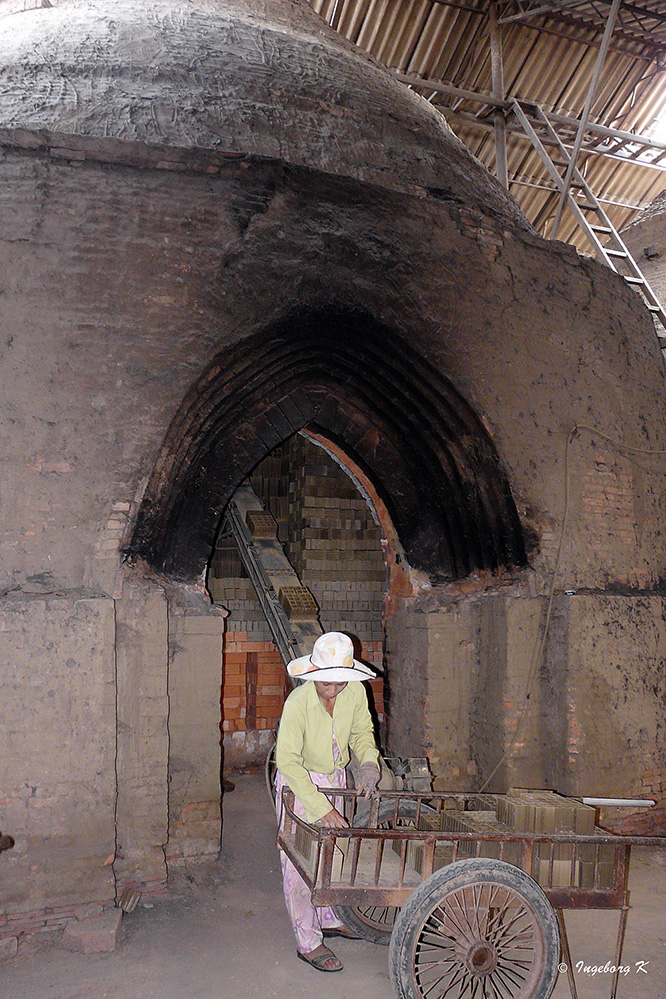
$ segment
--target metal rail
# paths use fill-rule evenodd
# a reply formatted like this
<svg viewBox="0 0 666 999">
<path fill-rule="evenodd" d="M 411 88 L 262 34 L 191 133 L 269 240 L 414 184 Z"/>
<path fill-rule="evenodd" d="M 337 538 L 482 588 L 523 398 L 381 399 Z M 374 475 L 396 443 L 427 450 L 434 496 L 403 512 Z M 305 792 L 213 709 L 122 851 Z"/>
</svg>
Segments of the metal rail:
<svg viewBox="0 0 666 999">
<path fill-rule="evenodd" d="M 258 557 L 251 533 L 244 522 L 233 499 L 229 504 L 225 517 L 225 525 L 229 530 L 237 546 L 240 558 L 254 588 L 275 644 L 285 664 L 289 662 L 300 654 L 299 642 L 290 625 L 288 618 Z"/>
</svg>

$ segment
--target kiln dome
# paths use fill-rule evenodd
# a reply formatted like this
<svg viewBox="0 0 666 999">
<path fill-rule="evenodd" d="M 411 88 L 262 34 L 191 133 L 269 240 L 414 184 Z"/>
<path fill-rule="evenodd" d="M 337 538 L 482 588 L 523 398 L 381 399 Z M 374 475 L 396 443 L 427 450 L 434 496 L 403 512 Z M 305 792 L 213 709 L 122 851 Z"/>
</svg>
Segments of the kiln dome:
<svg viewBox="0 0 666 999">
<path fill-rule="evenodd" d="M 204 154 L 222 157 L 231 155 L 267 158 L 419 194 L 432 189 L 441 197 L 470 202 L 514 225 L 528 226 L 516 204 L 458 141 L 435 110 L 326 25 L 303 0 L 47 0 L 46 4 L 0 0 L 0 131 L 20 144 L 71 148 L 91 158 L 133 163 L 177 161 L 205 167 Z"/>
</svg>

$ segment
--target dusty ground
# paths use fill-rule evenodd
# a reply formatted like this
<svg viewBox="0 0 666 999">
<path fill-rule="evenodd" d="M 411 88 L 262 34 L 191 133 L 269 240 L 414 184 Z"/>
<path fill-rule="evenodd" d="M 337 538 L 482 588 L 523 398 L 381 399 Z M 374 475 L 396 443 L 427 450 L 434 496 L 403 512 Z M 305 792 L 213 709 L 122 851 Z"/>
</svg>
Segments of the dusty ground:
<svg viewBox="0 0 666 999">
<path fill-rule="evenodd" d="M 388 977 L 387 949 L 363 942 L 332 941 L 346 968 L 333 976 L 317 973 L 296 960 L 294 942 L 282 900 L 277 856 L 273 845 L 274 822 L 261 775 L 235 775 L 236 790 L 225 796 L 224 852 L 218 863 L 193 868 L 176 879 L 169 899 L 148 908 L 141 905 L 124 919 L 124 941 L 114 954 L 85 956 L 69 953 L 54 943 L 40 949 L 31 948 L 0 966 L 0 999 L 233 999 L 274 999 L 312 999 L 393 999 Z M 661 856 L 643 850 L 635 859 L 631 877 L 632 900 L 623 965 L 630 969 L 620 980 L 618 999 L 662 999 L 666 994 L 666 923 L 663 900 L 666 889 L 666 867 Z M 609 996 L 610 973 L 584 969 L 603 966 L 613 955 L 618 914 L 570 913 L 568 919 L 574 963 L 585 962 L 576 976 L 580 999 Z M 563 974 L 552 996 L 563 999 L 570 994 Z M 641 972 L 638 962 L 646 962 Z"/>
</svg>

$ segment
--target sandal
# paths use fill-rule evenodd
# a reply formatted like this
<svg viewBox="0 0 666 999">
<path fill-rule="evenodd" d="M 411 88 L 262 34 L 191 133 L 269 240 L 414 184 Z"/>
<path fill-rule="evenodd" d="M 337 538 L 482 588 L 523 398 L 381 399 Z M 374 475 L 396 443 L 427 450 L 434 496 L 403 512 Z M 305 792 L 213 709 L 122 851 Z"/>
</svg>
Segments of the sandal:
<svg viewBox="0 0 666 999">
<path fill-rule="evenodd" d="M 322 930 L 323 939 L 326 939 L 338 937 L 351 940 L 360 940 L 361 937 L 345 926 L 340 926 L 336 927 L 326 928 Z"/>
<path fill-rule="evenodd" d="M 310 965 L 317 970 L 323 972 L 335 972 L 340 971 L 344 968 L 342 964 L 333 952 L 323 945 L 320 945 L 316 950 L 307 955 L 297 951 L 297 958 Z M 332 960 L 336 962 L 336 967 L 326 967 L 323 965 Z"/>
</svg>

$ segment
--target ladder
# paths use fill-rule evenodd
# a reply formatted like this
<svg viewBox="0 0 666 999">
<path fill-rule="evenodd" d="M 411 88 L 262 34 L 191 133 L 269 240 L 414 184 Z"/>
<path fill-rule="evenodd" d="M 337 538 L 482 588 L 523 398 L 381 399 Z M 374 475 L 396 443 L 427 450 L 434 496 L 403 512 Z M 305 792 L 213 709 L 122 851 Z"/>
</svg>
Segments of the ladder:
<svg viewBox="0 0 666 999">
<path fill-rule="evenodd" d="M 572 214 L 587 237 L 599 259 L 641 293 L 654 320 L 658 339 L 662 350 L 666 351 L 666 310 L 643 274 L 620 235 L 578 168 L 574 166 L 570 188 L 566 193 L 566 202 Z M 513 113 L 534 147 L 560 193 L 565 192 L 564 176 L 570 164 L 570 155 L 542 108 L 538 104 L 512 99 L 511 106 Z M 556 147 L 558 159 L 553 160 L 544 143 Z"/>
</svg>

